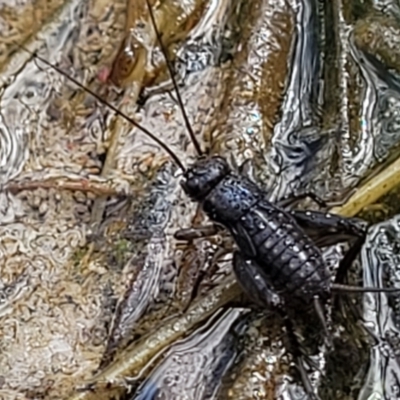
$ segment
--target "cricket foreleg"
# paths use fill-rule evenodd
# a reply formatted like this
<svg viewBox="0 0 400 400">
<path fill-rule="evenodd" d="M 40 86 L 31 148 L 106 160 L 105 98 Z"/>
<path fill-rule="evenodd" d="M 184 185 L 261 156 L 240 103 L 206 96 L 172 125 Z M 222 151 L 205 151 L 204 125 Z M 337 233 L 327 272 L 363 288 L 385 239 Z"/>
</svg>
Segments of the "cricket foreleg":
<svg viewBox="0 0 400 400">
<path fill-rule="evenodd" d="M 175 239 L 180 240 L 189 241 L 200 238 L 213 236 L 219 233 L 223 228 L 218 225 L 214 224 L 209 224 L 201 226 L 183 229 L 178 230 L 174 235 Z"/>
</svg>

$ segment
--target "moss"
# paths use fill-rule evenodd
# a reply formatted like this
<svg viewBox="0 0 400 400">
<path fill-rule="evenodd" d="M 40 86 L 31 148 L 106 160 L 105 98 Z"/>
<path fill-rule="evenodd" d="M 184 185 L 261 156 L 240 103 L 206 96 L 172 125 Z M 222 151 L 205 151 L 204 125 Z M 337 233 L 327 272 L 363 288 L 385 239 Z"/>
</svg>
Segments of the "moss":
<svg viewBox="0 0 400 400">
<path fill-rule="evenodd" d="M 113 245 L 112 257 L 115 259 L 116 265 L 120 266 L 122 270 L 124 264 L 128 261 L 132 254 L 133 248 L 133 244 L 128 240 L 124 238 L 121 238 L 115 242 L 114 247 Z"/>
</svg>

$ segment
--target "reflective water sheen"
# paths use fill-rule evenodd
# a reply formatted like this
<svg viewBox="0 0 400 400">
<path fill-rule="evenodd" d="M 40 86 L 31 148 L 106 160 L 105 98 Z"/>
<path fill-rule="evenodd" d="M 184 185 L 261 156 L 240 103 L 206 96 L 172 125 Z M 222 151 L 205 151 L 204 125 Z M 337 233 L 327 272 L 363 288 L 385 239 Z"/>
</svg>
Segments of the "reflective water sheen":
<svg viewBox="0 0 400 400">
<path fill-rule="evenodd" d="M 400 394 L 400 302 L 400 298 L 389 299 L 385 294 L 366 294 L 364 302 L 364 322 L 375 342 L 370 351 L 370 364 L 363 387 L 359 396 L 360 400 L 368 399 L 372 396 L 381 396 L 381 398 L 396 399 Z M 366 244 L 361 255 L 364 268 L 363 274 L 366 285 L 381 286 L 385 276 L 396 287 L 400 287 L 400 273 L 399 266 L 400 256 L 399 252 L 400 248 L 399 236 L 400 230 L 400 220 L 398 216 L 392 219 L 376 225 L 372 228 Z"/>
<path fill-rule="evenodd" d="M 0 1 L 0 303 L 0 397 L 7 399 L 142 399 L 146 398 L 219 399 L 306 399 L 280 318 L 269 310 L 255 310 L 243 297 L 231 273 L 233 242 L 225 232 L 183 243 L 172 238 L 178 229 L 207 223 L 203 214 L 185 198 L 179 185 L 179 173 L 162 149 L 52 69 L 34 59 L 14 43 L 24 44 L 90 87 L 157 134 L 187 165 L 195 157 L 173 92 L 160 51 L 149 24 L 144 1 Z M 347 204 L 334 210 L 349 216 L 357 212 L 374 223 L 360 258 L 349 273 L 351 283 L 369 286 L 399 285 L 398 239 L 399 129 L 400 80 L 399 75 L 400 7 L 398 1 L 320 0 L 210 0 L 152 1 L 175 68 L 185 108 L 201 146 L 253 176 L 273 200 L 295 193 L 311 191 L 330 201 L 349 197 Z M 298 322 L 302 345 L 313 360 L 309 368 L 310 380 L 322 399 L 399 399 L 399 298 L 375 295 L 348 296 L 332 303 L 331 316 L 335 334 L 335 351 L 327 352 L 314 337 L 313 327 Z M 341 244 L 323 250 L 326 261 L 334 273 L 348 246 Z"/>
<path fill-rule="evenodd" d="M 205 332 L 196 331 L 185 340 L 172 346 L 165 356 L 163 362 L 156 368 L 148 379 L 139 388 L 136 395 L 131 398 L 137 400 L 164 399 L 173 398 L 179 400 L 191 398 L 196 399 L 214 399 L 221 383 L 221 379 L 232 364 L 238 351 L 238 346 L 232 326 L 243 313 L 241 309 L 230 310 L 216 322 Z M 236 326 L 236 335 L 240 335 L 240 329 Z"/>
</svg>

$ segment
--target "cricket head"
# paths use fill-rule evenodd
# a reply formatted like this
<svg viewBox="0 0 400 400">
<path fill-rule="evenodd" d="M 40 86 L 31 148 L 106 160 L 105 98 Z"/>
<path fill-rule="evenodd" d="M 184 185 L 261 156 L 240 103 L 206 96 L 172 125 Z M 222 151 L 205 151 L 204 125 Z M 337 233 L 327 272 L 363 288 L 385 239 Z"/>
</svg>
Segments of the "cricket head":
<svg viewBox="0 0 400 400">
<path fill-rule="evenodd" d="M 222 179 L 230 173 L 230 168 L 226 160 L 218 156 L 212 156 L 214 157 L 200 158 L 189 168 L 184 172 L 184 180 L 182 180 L 180 184 L 187 195 L 193 200 L 199 202 L 203 201 L 208 194 Z"/>
</svg>

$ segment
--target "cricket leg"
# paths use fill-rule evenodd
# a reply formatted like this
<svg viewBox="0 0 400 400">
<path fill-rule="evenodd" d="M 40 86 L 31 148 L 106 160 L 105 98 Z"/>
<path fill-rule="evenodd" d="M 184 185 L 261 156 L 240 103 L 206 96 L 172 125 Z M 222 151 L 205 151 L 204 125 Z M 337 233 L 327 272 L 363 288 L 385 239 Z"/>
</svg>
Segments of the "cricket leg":
<svg viewBox="0 0 400 400">
<path fill-rule="evenodd" d="M 196 239 L 213 236 L 219 233 L 223 228 L 215 224 L 210 224 L 196 227 L 181 229 L 175 232 L 174 236 L 176 240 L 190 241 Z"/>
<path fill-rule="evenodd" d="M 290 196 L 286 198 L 282 199 L 277 202 L 278 206 L 283 208 L 287 208 L 292 207 L 297 204 L 301 201 L 307 198 L 311 199 L 318 205 L 322 208 L 328 208 L 341 206 L 347 202 L 349 198 L 353 195 L 354 191 L 350 191 L 343 199 L 336 201 L 327 201 L 323 199 L 316 194 L 312 192 L 306 192 Z"/>
<path fill-rule="evenodd" d="M 318 205 L 323 208 L 329 207 L 328 206 L 327 202 L 315 194 L 311 192 L 306 192 L 297 195 L 288 197 L 280 200 L 277 203 L 278 206 L 282 208 L 290 208 L 294 206 L 299 203 L 299 202 L 308 198 L 312 200 Z"/>
<path fill-rule="evenodd" d="M 233 269 L 237 278 L 238 282 L 249 299 L 255 303 L 263 307 L 272 307 L 276 309 L 284 322 L 289 340 L 290 350 L 294 357 L 296 366 L 299 372 L 305 390 L 309 397 L 314 400 L 320 400 L 314 391 L 304 366 L 304 357 L 300 350 L 301 348 L 294 331 L 293 324 L 281 306 L 283 305 L 279 296 L 269 283 L 267 278 L 259 266 L 252 260 L 244 258 L 240 252 L 234 252 Z"/>
<path fill-rule="evenodd" d="M 295 217 L 296 221 L 313 240 L 317 246 L 322 247 L 331 245 L 353 239 L 353 243 L 341 261 L 336 275 L 335 282 L 332 286 L 332 290 L 336 292 L 353 293 L 382 292 L 398 294 L 400 289 L 386 288 L 360 287 L 342 284 L 345 280 L 349 268 L 360 253 L 366 238 L 367 232 L 367 226 L 365 222 L 359 219 L 343 217 L 335 214 L 325 213 L 317 211 L 302 211 L 294 210 L 290 213 Z"/>
<path fill-rule="evenodd" d="M 267 307 L 276 307 L 281 304 L 281 300 L 278 294 L 274 290 L 261 268 L 252 260 L 244 258 L 240 252 L 235 252 L 233 259 L 233 269 L 239 284 L 244 292 L 251 301 L 264 308 Z"/>
<path fill-rule="evenodd" d="M 355 218 L 349 218 L 329 213 L 318 211 L 313 211 L 291 210 L 291 214 L 299 225 L 305 232 L 319 247 L 329 246 L 337 243 L 349 240 L 360 239 L 361 243 L 365 241 L 367 228 L 366 224 L 363 220 Z"/>
<path fill-rule="evenodd" d="M 305 363 L 305 358 L 301 350 L 301 346 L 296 336 L 294 326 L 290 318 L 281 309 L 280 314 L 284 323 L 287 336 L 289 341 L 290 351 L 294 358 L 296 367 L 299 373 L 305 391 L 311 400 L 320 400 L 319 396 L 315 392 L 308 375 L 304 365 Z"/>
</svg>

